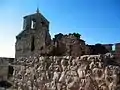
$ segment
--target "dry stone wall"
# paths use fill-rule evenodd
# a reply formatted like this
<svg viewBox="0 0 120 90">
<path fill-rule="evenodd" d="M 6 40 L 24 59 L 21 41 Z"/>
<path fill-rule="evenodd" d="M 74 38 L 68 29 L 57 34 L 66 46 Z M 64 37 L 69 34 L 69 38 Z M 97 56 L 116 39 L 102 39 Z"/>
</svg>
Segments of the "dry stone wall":
<svg viewBox="0 0 120 90">
<path fill-rule="evenodd" d="M 13 83 L 13 88 L 19 90 L 120 90 L 120 68 L 119 66 L 106 64 L 107 62 L 107 60 L 111 60 L 113 57 L 114 56 L 108 53 L 104 55 L 86 55 L 79 57 L 74 58 L 70 56 L 66 56 L 58 57 L 54 56 L 44 57 L 40 56 L 36 57 L 22 58 L 17 59 L 14 63 Z"/>
<path fill-rule="evenodd" d="M 14 62 L 14 58 L 10 58 L 0 57 L 0 81 L 4 81 L 8 79 L 9 73 L 9 64 L 12 63 L 13 60 Z"/>
</svg>

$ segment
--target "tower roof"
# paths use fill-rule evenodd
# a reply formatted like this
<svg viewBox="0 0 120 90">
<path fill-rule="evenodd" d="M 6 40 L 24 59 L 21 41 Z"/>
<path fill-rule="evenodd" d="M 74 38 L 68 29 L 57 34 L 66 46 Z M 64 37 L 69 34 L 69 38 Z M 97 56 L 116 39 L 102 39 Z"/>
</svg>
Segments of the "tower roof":
<svg viewBox="0 0 120 90">
<path fill-rule="evenodd" d="M 40 13 L 40 11 L 38 7 L 37 8 L 36 13 L 24 16 L 23 18 L 25 18 L 29 16 L 34 16 L 38 15 L 48 23 L 50 22 Z"/>
<path fill-rule="evenodd" d="M 23 17 L 25 21 L 24 20 L 25 24 L 27 21 L 28 26 L 31 27 L 31 23 L 28 23 L 33 19 L 38 20 L 40 23 L 42 21 L 43 22 L 47 25 L 49 25 L 49 21 L 39 12 L 39 8 L 37 8 L 36 13 L 28 15 L 27 15 Z M 19 37 L 25 36 L 25 35 L 28 30 L 24 30 L 20 32 L 16 37 L 17 38 L 21 38 Z M 28 29 L 30 29 L 29 27 Z"/>
</svg>

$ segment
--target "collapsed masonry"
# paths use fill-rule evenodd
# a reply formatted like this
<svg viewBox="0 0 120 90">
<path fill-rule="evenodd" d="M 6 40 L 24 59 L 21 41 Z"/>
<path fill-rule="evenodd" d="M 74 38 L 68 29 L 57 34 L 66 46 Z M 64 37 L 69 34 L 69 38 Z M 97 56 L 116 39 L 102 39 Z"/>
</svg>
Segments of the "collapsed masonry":
<svg viewBox="0 0 120 90">
<path fill-rule="evenodd" d="M 120 88 L 120 66 L 115 63 L 114 60 L 114 56 L 109 53 L 101 55 L 84 55 L 80 57 L 64 56 L 41 56 L 25 58 L 21 58 L 17 59 L 14 63 L 15 64 L 13 76 L 13 86 L 12 88 L 16 90 L 119 90 Z"/>
</svg>

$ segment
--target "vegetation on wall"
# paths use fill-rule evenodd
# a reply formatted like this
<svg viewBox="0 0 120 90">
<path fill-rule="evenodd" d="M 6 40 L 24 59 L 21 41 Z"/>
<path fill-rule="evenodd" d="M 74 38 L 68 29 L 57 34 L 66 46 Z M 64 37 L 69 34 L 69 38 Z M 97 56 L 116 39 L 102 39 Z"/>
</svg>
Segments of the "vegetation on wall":
<svg viewBox="0 0 120 90">
<path fill-rule="evenodd" d="M 72 35 L 78 38 L 80 38 L 82 36 L 78 33 L 72 33 L 74 34 L 69 33 L 69 35 Z"/>
</svg>

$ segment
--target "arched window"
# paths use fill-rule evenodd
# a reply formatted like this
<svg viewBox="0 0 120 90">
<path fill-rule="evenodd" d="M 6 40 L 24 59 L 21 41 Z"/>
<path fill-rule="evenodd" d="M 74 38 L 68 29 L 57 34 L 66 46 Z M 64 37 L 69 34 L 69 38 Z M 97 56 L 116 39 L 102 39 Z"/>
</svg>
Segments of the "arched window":
<svg viewBox="0 0 120 90">
<path fill-rule="evenodd" d="M 115 45 L 112 46 L 112 51 L 115 51 Z"/>
<path fill-rule="evenodd" d="M 35 29 L 36 27 L 36 20 L 34 19 L 32 19 L 31 24 L 31 29 Z"/>
<path fill-rule="evenodd" d="M 31 51 L 34 51 L 35 47 L 34 40 L 34 35 L 31 39 Z"/>
</svg>

